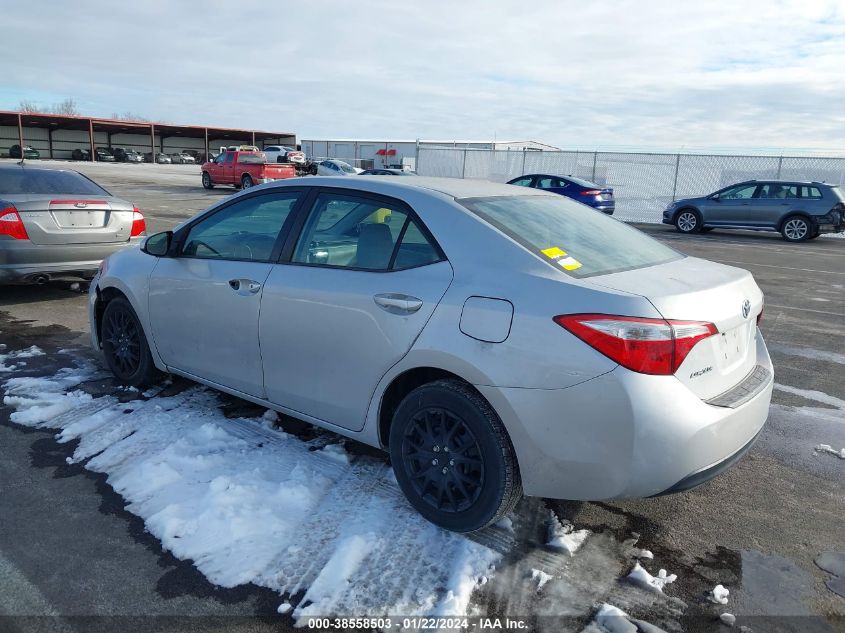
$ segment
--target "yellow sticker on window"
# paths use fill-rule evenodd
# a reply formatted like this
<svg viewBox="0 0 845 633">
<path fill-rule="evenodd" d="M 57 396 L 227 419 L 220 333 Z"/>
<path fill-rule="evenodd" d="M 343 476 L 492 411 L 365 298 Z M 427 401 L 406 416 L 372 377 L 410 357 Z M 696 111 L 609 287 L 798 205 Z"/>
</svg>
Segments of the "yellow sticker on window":
<svg viewBox="0 0 845 633">
<path fill-rule="evenodd" d="M 552 247 L 541 250 L 542 253 L 553 260 L 566 270 L 576 270 L 582 266 L 581 262 L 568 255 L 567 252 L 558 247 Z"/>
<path fill-rule="evenodd" d="M 582 265 L 579 261 L 569 256 L 557 259 L 556 262 L 566 270 L 575 270 L 581 267 Z"/>
</svg>

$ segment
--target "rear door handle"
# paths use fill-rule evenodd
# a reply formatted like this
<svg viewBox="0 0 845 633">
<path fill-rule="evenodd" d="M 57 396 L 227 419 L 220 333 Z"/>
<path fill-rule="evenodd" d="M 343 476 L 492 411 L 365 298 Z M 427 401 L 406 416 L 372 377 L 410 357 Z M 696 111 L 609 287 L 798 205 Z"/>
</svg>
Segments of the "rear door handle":
<svg viewBox="0 0 845 633">
<path fill-rule="evenodd" d="M 245 279 L 233 279 L 228 282 L 229 286 L 241 296 L 246 296 L 253 295 L 259 292 L 262 286 L 261 283 L 253 280 Z"/>
<path fill-rule="evenodd" d="M 423 301 L 419 298 L 404 294 L 396 293 L 384 293 L 378 294 L 373 297 L 375 303 L 384 310 L 390 313 L 404 315 L 415 313 L 422 307 Z"/>
</svg>

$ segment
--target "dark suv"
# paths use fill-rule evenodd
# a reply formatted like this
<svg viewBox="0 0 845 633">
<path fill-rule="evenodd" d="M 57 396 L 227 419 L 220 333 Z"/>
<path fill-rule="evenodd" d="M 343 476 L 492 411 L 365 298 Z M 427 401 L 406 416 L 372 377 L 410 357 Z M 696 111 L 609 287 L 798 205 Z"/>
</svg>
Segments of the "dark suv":
<svg viewBox="0 0 845 633">
<path fill-rule="evenodd" d="M 759 181 L 755 180 L 732 185 L 704 197 L 682 199 L 671 203 L 663 213 L 663 223 L 675 225 L 679 232 L 692 233 L 719 228 L 774 231 L 780 232 L 786 241 L 798 242 L 817 237 L 823 233 L 833 233 L 845 230 L 845 196 L 837 186 L 820 182 L 772 181 Z"/>
</svg>

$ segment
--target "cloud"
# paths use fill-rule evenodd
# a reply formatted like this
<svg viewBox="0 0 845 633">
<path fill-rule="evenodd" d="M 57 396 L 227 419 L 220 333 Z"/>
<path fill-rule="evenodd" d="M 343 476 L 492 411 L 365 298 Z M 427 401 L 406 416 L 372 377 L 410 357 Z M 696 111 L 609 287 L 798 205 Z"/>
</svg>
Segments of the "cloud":
<svg viewBox="0 0 845 633">
<path fill-rule="evenodd" d="M 168 121 L 296 132 L 300 138 L 470 138 L 534 139 L 568 147 L 594 148 L 607 146 L 841 148 L 845 86 L 840 77 L 845 51 L 845 13 L 837 2 L 775 2 L 769 1 L 690 3 L 624 1 L 592 3 L 541 0 L 527 4 L 480 2 L 302 2 L 107 3 L 84 0 L 34 11 L 20 2 L 5 8 L 3 76 L 0 107 L 13 108 L 22 96 L 33 94 L 49 103 L 71 95 L 85 111 L 99 116 L 128 110 Z"/>
</svg>

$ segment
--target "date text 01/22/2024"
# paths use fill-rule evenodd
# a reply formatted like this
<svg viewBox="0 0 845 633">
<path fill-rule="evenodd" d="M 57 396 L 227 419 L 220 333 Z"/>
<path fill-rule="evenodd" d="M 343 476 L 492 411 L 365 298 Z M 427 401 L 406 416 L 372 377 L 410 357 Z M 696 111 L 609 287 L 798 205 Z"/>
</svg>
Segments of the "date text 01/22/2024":
<svg viewBox="0 0 845 633">
<path fill-rule="evenodd" d="M 355 618 L 309 618 L 307 622 L 307 629 L 326 631 L 334 630 L 338 631 L 361 630 L 389 630 L 395 626 L 404 630 L 488 630 L 493 631 L 502 630 L 528 630 L 528 623 L 521 619 L 503 618 L 471 618 L 461 617 L 453 618 L 431 617 L 409 617 L 403 618 L 377 617 L 357 617 Z"/>
</svg>

